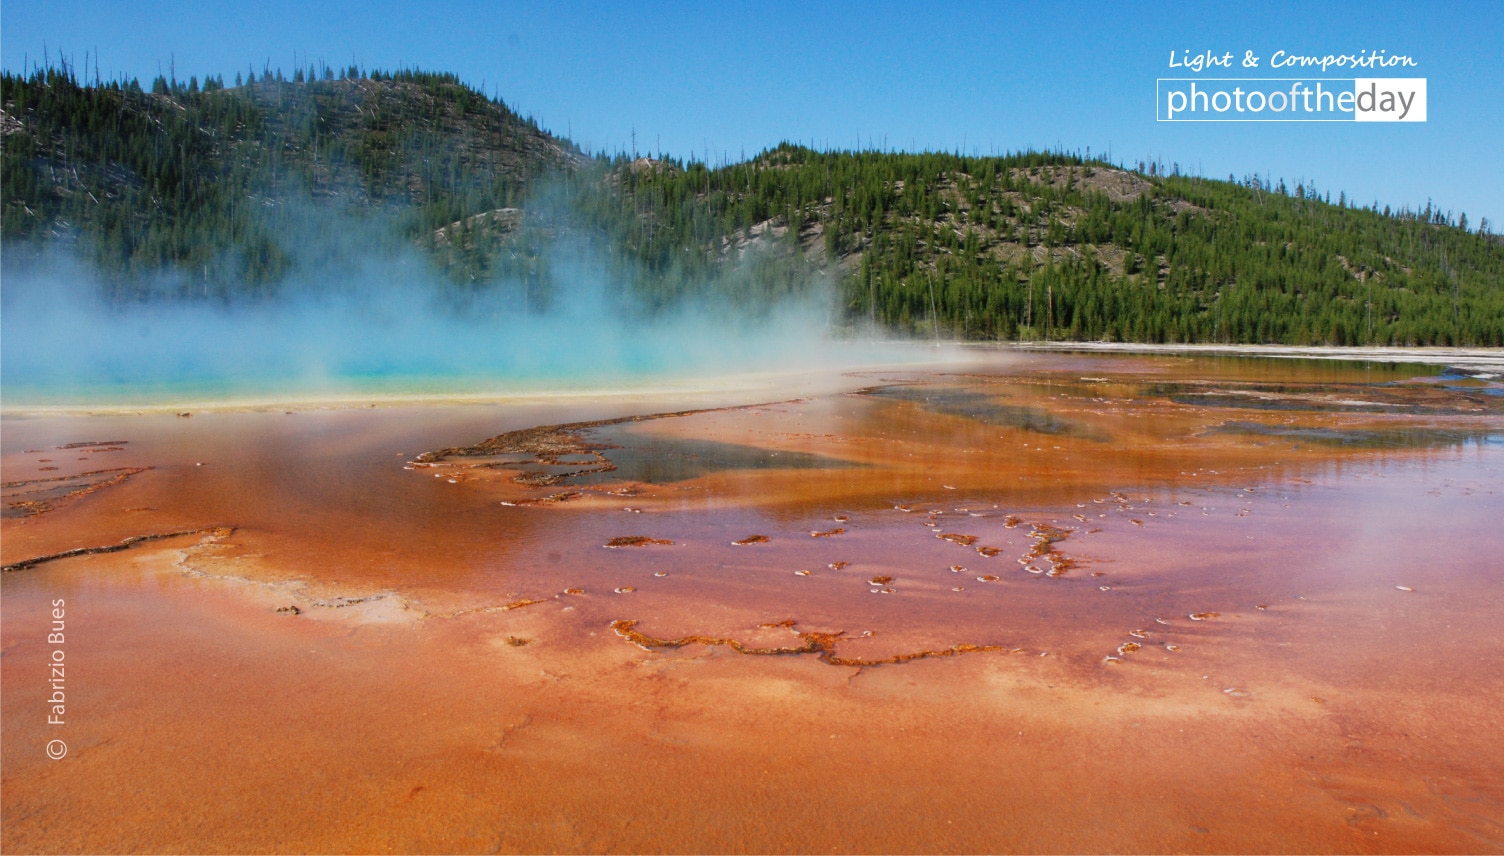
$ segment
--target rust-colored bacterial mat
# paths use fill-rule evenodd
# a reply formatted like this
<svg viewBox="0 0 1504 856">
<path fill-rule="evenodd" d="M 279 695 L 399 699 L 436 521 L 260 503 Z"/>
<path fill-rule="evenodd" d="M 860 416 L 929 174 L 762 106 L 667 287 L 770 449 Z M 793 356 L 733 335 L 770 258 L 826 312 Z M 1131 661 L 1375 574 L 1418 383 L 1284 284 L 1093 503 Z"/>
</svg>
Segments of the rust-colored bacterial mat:
<svg viewBox="0 0 1504 856">
<path fill-rule="evenodd" d="M 4 466 L 1 847 L 6 852 L 1292 852 L 1504 852 L 1504 525 L 1504 403 L 1497 381 L 1417 366 L 1204 357 L 996 354 L 955 369 L 853 374 L 806 398 L 727 404 L 723 396 L 537 401 L 148 415 L 6 415 Z"/>
</svg>

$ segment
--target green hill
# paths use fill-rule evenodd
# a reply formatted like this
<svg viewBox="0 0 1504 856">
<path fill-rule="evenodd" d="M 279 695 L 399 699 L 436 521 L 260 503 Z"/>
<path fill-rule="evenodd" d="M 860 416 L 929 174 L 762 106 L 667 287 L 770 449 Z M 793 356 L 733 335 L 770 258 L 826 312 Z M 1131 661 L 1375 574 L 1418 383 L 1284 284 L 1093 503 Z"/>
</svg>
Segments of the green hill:
<svg viewBox="0 0 1504 856">
<path fill-rule="evenodd" d="M 751 313 L 786 295 L 828 290 L 837 299 L 837 325 L 872 323 L 908 334 L 979 340 L 1014 338 L 1299 344 L 1504 345 L 1504 246 L 1497 237 L 1435 210 L 1394 212 L 1352 207 L 1315 188 L 1136 171 L 1056 152 L 978 158 L 940 153 L 821 152 L 785 144 L 741 163 L 723 165 L 588 155 L 447 74 L 314 69 L 224 85 L 222 81 L 82 84 L 65 68 L 0 77 L 3 143 L 3 235 L 8 264 L 60 243 L 90 261 L 114 299 L 269 299 L 289 277 L 368 256 L 417 251 L 454 293 L 519 288 L 524 309 L 537 312 L 560 285 L 559 259 L 588 251 L 646 312 L 690 299 Z"/>
</svg>

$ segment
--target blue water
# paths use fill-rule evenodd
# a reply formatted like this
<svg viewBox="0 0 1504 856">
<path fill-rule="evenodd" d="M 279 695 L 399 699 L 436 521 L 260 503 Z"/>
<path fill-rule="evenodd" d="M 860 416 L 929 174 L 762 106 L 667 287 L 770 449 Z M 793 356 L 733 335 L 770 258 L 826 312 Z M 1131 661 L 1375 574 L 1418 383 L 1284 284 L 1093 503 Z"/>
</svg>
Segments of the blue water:
<svg viewBox="0 0 1504 856">
<path fill-rule="evenodd" d="M 26 287 L 7 281 L 0 339 L 0 402 L 8 409 L 42 406 L 157 406 L 180 402 L 216 402 L 374 396 L 453 396 L 645 388 L 731 374 L 830 368 L 914 359 L 913 349 L 832 340 L 824 306 L 791 304 L 755 319 L 740 319 L 728 313 L 686 312 L 649 319 L 617 311 L 585 294 L 544 314 L 481 310 L 465 313 L 438 306 L 422 288 L 390 288 L 383 292 L 325 294 L 259 305 L 232 307 L 166 301 L 106 308 L 78 289 Z"/>
</svg>

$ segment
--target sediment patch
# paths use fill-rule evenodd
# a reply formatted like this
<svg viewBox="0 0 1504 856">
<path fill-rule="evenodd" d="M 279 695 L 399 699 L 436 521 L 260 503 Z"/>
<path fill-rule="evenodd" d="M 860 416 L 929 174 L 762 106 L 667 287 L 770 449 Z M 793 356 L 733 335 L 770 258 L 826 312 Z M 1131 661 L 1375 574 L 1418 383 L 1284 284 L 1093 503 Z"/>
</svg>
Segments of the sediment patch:
<svg viewBox="0 0 1504 856">
<path fill-rule="evenodd" d="M 646 536 L 636 535 L 632 536 L 622 536 L 614 537 L 603 546 L 610 548 L 639 547 L 658 545 L 666 546 L 675 543 L 671 540 L 653 538 Z"/>
<path fill-rule="evenodd" d="M 122 483 L 132 476 L 151 469 L 151 467 L 125 467 L 89 471 L 72 475 L 5 482 L 0 487 L 0 496 L 4 497 L 5 504 L 0 513 L 0 517 L 31 517 L 55 510 L 61 504 Z"/>
<path fill-rule="evenodd" d="M 115 544 L 90 547 L 77 548 L 32 558 L 0 567 L 0 571 L 9 572 L 25 570 L 45 563 L 78 556 L 118 552 L 151 542 L 194 535 L 209 535 L 221 538 L 227 537 L 235 531 L 235 526 L 212 526 L 198 529 L 130 536 Z"/>
<path fill-rule="evenodd" d="M 866 667 L 904 663 L 922 659 L 952 657 L 964 654 L 1006 650 L 1003 646 L 993 645 L 960 644 L 938 649 L 931 649 L 899 654 L 884 658 L 864 658 L 840 656 L 835 648 L 844 635 L 844 631 L 826 632 L 797 630 L 796 622 L 785 621 L 763 627 L 786 627 L 796 634 L 801 641 L 795 646 L 760 647 L 750 646 L 734 638 L 708 636 L 699 634 L 669 639 L 653 637 L 636 630 L 637 620 L 619 619 L 609 625 L 614 632 L 645 650 L 672 649 L 696 644 L 728 647 L 740 654 L 755 656 L 790 656 L 811 654 L 828 665 Z"/>
</svg>

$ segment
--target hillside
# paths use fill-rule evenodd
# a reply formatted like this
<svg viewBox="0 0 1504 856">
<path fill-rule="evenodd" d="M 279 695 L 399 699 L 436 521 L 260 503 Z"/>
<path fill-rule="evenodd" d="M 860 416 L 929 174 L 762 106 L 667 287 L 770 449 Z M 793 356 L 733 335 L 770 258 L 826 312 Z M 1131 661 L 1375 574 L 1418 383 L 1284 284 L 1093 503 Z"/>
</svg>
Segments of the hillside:
<svg viewBox="0 0 1504 856">
<path fill-rule="evenodd" d="M 838 326 L 872 323 L 907 334 L 947 338 L 1463 345 L 1504 345 L 1504 247 L 1496 237 L 1437 211 L 1393 212 L 1352 207 L 1315 188 L 1128 170 L 1066 154 L 1029 153 L 983 158 L 936 153 L 820 152 L 785 144 L 745 162 L 723 165 L 587 155 L 447 74 L 312 70 L 225 87 L 219 80 L 82 86 L 66 69 L 0 79 L 4 149 L 3 230 L 7 257 L 63 242 L 92 263 L 116 298 L 242 299 L 270 296 L 289 276 L 370 255 L 420 251 L 458 295 L 490 290 L 514 296 L 522 311 L 539 311 L 561 284 L 560 260 L 593 257 L 643 312 L 694 299 L 734 312 L 755 312 L 786 295 L 833 292 Z"/>
<path fill-rule="evenodd" d="M 657 230 L 640 241 L 652 256 L 680 254 L 687 266 L 762 245 L 796 251 L 837 278 L 847 319 L 866 319 L 917 335 L 972 339 L 1042 339 L 1311 344 L 1504 345 L 1504 246 L 1495 235 L 1468 231 L 1437 212 L 1383 212 L 1333 204 L 1311 188 L 1133 172 L 1072 156 L 1034 153 L 992 159 L 937 154 L 827 153 L 784 145 L 747 163 L 710 171 L 700 167 L 623 171 L 625 191 Z"/>
<path fill-rule="evenodd" d="M 474 211 L 518 205 L 538 177 L 590 163 L 577 149 L 447 75 L 413 72 L 313 78 L 313 70 L 286 81 L 280 73 L 227 89 L 213 79 L 203 85 L 158 79 L 148 92 L 134 81 L 85 87 L 64 71 L 50 70 L 25 80 L 7 74 L 0 82 L 4 147 L 3 232 L 7 244 L 29 239 L 72 241 L 123 290 L 147 274 L 170 268 L 197 274 L 216 296 L 269 288 L 294 271 L 297 239 L 330 223 L 329 214 L 361 216 L 380 226 L 370 231 L 420 236 Z"/>
</svg>

